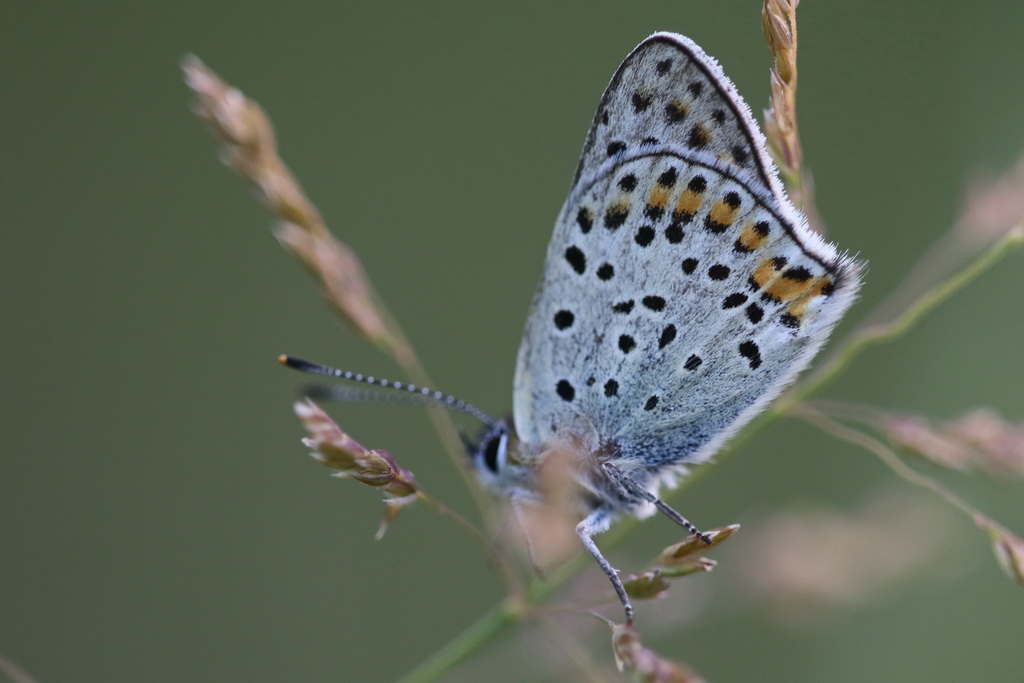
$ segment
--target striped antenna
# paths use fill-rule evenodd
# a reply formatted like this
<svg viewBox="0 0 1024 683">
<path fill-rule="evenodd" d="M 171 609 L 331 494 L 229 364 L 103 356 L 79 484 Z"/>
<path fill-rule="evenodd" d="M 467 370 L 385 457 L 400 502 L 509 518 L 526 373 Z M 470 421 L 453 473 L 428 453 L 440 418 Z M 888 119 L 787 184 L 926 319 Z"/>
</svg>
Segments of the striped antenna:
<svg viewBox="0 0 1024 683">
<path fill-rule="evenodd" d="M 490 427 L 495 427 L 498 422 L 476 407 L 448 394 L 411 384 L 340 370 L 287 355 L 278 356 L 278 362 L 287 367 L 303 372 L 331 377 L 387 389 L 393 389 L 411 394 L 416 402 L 433 403 L 471 415 Z M 334 393 L 329 386 L 306 393 L 316 394 L 324 398 L 347 400 L 377 400 L 373 394 L 350 394 L 343 391 Z"/>
</svg>

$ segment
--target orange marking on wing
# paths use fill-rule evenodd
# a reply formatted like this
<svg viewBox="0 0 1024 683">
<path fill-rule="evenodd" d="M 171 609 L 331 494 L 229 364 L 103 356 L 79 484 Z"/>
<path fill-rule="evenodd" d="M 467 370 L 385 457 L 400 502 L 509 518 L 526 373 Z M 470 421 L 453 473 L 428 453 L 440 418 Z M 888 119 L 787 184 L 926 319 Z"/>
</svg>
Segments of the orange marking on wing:
<svg viewBox="0 0 1024 683">
<path fill-rule="evenodd" d="M 756 230 L 753 223 L 748 223 L 738 239 L 739 243 L 748 251 L 752 251 L 762 246 L 767 239 L 767 236 Z"/>
<path fill-rule="evenodd" d="M 752 277 L 759 287 L 763 290 L 769 286 L 778 276 L 779 272 L 770 258 L 762 262 L 753 272 Z"/>
<path fill-rule="evenodd" d="M 649 196 L 648 202 L 648 206 L 655 209 L 663 210 L 667 203 L 670 195 L 671 188 L 664 187 L 659 184 L 655 184 Z"/>
<path fill-rule="evenodd" d="M 738 207 L 731 206 L 723 200 L 719 200 L 712 206 L 709 217 L 711 221 L 723 226 L 730 226 L 734 219 Z"/>
<path fill-rule="evenodd" d="M 774 258 L 768 258 L 755 269 L 752 277 L 765 294 L 779 302 L 793 302 L 814 292 L 819 294 L 827 283 L 821 283 L 822 277 L 813 277 L 803 280 L 784 277 L 784 267 L 777 267 Z"/>
<path fill-rule="evenodd" d="M 632 203 L 631 199 L 627 194 L 617 199 L 608 206 L 607 213 L 610 214 L 617 214 L 624 217 L 628 215 L 632 207 Z"/>
<path fill-rule="evenodd" d="M 765 290 L 772 297 L 783 302 L 788 302 L 793 301 L 803 296 L 809 292 L 813 284 L 814 279 L 801 282 L 781 277 L 777 277 Z"/>
<path fill-rule="evenodd" d="M 806 286 L 805 291 L 801 294 L 792 302 L 788 308 L 788 312 L 796 318 L 802 318 L 808 306 L 814 298 L 818 297 L 823 295 L 823 290 L 832 283 L 829 278 L 824 276 L 820 276 L 799 284 Z"/>
<path fill-rule="evenodd" d="M 676 213 L 685 214 L 696 214 L 700 209 L 702 202 L 702 195 L 692 190 L 687 189 L 681 193 L 675 208 Z"/>
</svg>

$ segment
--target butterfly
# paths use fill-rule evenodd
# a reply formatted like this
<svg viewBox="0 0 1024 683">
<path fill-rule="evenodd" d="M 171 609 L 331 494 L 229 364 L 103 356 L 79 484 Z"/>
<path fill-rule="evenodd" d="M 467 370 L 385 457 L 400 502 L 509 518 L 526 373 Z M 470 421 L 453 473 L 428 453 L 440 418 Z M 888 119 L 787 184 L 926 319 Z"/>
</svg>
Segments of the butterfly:
<svg viewBox="0 0 1024 683">
<path fill-rule="evenodd" d="M 484 485 L 520 506 L 542 502 L 540 471 L 553 456 L 563 458 L 579 493 L 574 497 L 579 539 L 609 578 L 631 624 L 635 612 L 622 582 L 593 539 L 623 514 L 644 518 L 658 510 L 693 533 L 706 537 L 658 496 L 679 483 L 692 466 L 708 461 L 732 434 L 758 414 L 806 367 L 855 298 L 860 282 L 860 265 L 813 232 L 784 193 L 762 135 L 747 106 L 715 60 L 685 36 L 660 31 L 640 43 L 621 64 L 604 93 L 585 142 L 569 194 L 558 217 L 517 357 L 511 422 L 491 420 L 469 458 Z M 459 403 L 438 393 L 433 399 Z M 362 377 L 333 371 L 348 380 Z"/>
<path fill-rule="evenodd" d="M 586 494 L 587 512 L 577 528 L 581 541 L 609 577 L 631 621 L 632 607 L 620 580 L 592 539 L 622 514 L 649 516 L 657 508 L 693 532 L 697 531 L 661 501 L 657 493 L 678 483 L 690 467 L 708 460 L 730 436 L 762 410 L 808 364 L 854 299 L 860 282 L 858 265 L 811 231 L 784 194 L 760 132 L 746 104 L 716 62 L 686 36 L 657 32 L 635 48 L 615 73 L 602 98 L 585 143 L 569 195 L 557 221 L 519 351 L 515 377 L 513 423 L 497 425 L 485 436 L 474 460 L 485 482 L 515 499 L 535 500 L 537 486 L 533 475 L 549 453 L 571 454 L 574 476 Z"/>
</svg>

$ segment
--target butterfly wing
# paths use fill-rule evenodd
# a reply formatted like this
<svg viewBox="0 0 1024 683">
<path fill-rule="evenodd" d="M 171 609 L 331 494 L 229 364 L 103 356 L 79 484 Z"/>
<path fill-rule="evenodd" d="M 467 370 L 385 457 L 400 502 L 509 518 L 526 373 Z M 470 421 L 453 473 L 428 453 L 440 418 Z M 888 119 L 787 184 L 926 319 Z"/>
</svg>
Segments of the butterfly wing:
<svg viewBox="0 0 1024 683">
<path fill-rule="evenodd" d="M 747 106 L 715 60 L 685 36 L 671 33 L 656 33 L 641 43 L 622 63 L 606 89 L 587 137 L 573 183 L 575 189 L 586 176 L 593 177 L 607 160 L 617 152 L 647 144 L 670 144 L 704 152 L 726 165 L 755 175 L 762 186 L 777 188 L 772 162 L 765 152 L 764 139 Z"/>
<path fill-rule="evenodd" d="M 749 109 L 715 62 L 684 36 L 658 32 L 639 45 L 622 64 L 606 90 L 589 133 L 569 197 L 557 221 L 518 356 L 514 400 L 514 424 L 527 461 L 559 439 L 573 439 L 591 449 L 616 454 L 615 462 L 626 471 L 663 474 L 709 458 L 727 437 L 754 416 L 806 366 L 855 297 L 859 284 L 859 267 L 810 230 L 782 192 Z"/>
</svg>

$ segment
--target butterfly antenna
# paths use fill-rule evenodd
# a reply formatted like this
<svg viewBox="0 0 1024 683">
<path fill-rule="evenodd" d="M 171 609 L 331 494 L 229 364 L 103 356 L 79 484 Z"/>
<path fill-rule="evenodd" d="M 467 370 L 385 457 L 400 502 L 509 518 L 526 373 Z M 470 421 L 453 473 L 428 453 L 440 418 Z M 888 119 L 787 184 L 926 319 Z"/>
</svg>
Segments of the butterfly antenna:
<svg viewBox="0 0 1024 683">
<path fill-rule="evenodd" d="M 497 426 L 497 421 L 476 407 L 449 394 L 416 385 L 345 371 L 282 354 L 277 360 L 284 366 L 300 371 L 369 385 L 386 389 L 391 389 L 407 392 L 426 402 L 435 403 L 450 409 L 466 413 L 471 415 L 490 427 Z M 341 395 L 332 392 L 328 389 L 315 392 L 326 398 L 337 397 Z"/>
</svg>

